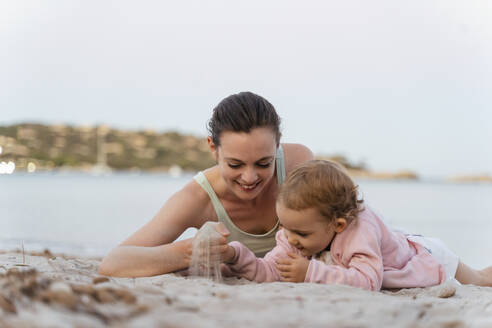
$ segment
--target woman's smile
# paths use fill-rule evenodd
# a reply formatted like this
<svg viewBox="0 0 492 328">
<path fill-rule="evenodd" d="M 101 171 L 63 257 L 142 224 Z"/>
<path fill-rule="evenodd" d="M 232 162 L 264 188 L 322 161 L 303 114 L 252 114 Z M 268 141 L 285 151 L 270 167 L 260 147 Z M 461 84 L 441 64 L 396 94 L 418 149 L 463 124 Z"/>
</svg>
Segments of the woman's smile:
<svg viewBox="0 0 492 328">
<path fill-rule="evenodd" d="M 239 181 L 235 181 L 240 187 L 243 191 L 248 192 L 250 192 L 256 189 L 256 187 L 260 185 L 261 181 L 261 180 L 254 183 L 250 184 L 248 184 L 240 183 Z"/>
</svg>

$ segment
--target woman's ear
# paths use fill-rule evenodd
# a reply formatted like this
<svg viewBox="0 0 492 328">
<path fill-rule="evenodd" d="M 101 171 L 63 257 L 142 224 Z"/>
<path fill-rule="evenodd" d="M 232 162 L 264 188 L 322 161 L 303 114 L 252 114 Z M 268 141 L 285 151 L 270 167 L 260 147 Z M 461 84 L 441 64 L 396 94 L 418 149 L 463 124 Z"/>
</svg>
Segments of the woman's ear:
<svg viewBox="0 0 492 328">
<path fill-rule="evenodd" d="M 347 224 L 347 222 L 345 218 L 337 218 L 335 221 L 335 225 L 334 230 L 336 233 L 340 233 L 341 232 L 346 228 Z"/>
<path fill-rule="evenodd" d="M 216 161 L 218 161 L 218 157 L 217 148 L 214 143 L 211 137 L 207 137 L 207 141 L 210 149 Z"/>
</svg>

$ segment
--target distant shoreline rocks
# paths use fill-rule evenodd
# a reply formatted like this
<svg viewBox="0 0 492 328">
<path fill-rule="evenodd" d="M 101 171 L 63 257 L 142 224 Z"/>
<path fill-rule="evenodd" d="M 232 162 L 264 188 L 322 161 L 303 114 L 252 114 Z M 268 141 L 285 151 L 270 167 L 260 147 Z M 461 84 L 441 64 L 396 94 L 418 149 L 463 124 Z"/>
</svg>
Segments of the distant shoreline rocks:
<svg viewBox="0 0 492 328">
<path fill-rule="evenodd" d="M 395 172 L 375 172 L 367 170 L 360 170 L 348 169 L 347 171 L 352 178 L 357 179 L 381 180 L 408 180 L 415 181 L 419 180 L 418 175 L 414 172 L 406 170 L 399 171 Z"/>
<path fill-rule="evenodd" d="M 0 173 L 10 174 L 14 172 L 28 173 L 41 172 L 80 172 L 98 175 L 121 172 L 141 173 L 166 173 L 174 177 L 203 170 L 217 164 L 211 153 L 205 137 L 180 133 L 176 131 L 158 132 L 151 130 L 118 130 L 105 125 L 83 126 L 59 125 L 48 125 L 32 123 L 23 123 L 0 127 Z M 457 175 L 446 178 L 427 179 L 410 170 L 390 171 L 373 171 L 362 161 L 354 162 L 342 154 L 316 154 L 316 158 L 334 161 L 343 165 L 354 179 L 404 181 L 435 181 L 447 183 L 492 183 L 492 176 L 488 174 Z"/>
<path fill-rule="evenodd" d="M 418 176 L 415 172 L 408 170 L 402 170 L 394 172 L 376 171 L 372 171 L 368 168 L 364 162 L 355 163 L 347 158 L 343 155 L 339 154 L 330 155 L 324 154 L 319 154 L 315 156 L 316 159 L 333 161 L 338 163 L 347 169 L 348 173 L 352 178 L 356 179 L 379 180 L 419 180 Z"/>
<path fill-rule="evenodd" d="M 446 179 L 446 181 L 456 183 L 492 183 L 492 176 L 487 174 L 479 174 L 477 175 L 458 175 L 452 176 Z"/>
</svg>

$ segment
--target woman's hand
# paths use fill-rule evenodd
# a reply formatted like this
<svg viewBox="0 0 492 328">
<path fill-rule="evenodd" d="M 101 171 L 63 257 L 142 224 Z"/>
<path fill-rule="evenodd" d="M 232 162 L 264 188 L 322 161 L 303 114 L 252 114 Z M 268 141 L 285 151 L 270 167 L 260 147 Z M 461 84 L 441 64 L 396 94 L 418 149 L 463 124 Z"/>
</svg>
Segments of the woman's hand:
<svg viewBox="0 0 492 328">
<path fill-rule="evenodd" d="M 234 249 L 227 244 L 227 238 L 230 233 L 222 223 L 218 222 L 206 222 L 199 230 L 192 240 L 192 248 L 189 254 L 192 255 L 192 252 L 202 252 L 204 256 L 208 257 L 213 261 L 228 261 L 232 260 L 235 254 Z"/>
<path fill-rule="evenodd" d="M 213 246 L 211 246 L 211 254 L 217 256 L 221 261 L 226 262 L 232 260 L 235 254 L 234 249 L 232 249 L 232 258 L 231 255 L 231 249 L 232 247 L 227 244 L 227 238 L 230 234 L 229 230 L 225 227 L 223 223 L 219 222 L 213 224 L 215 229 L 220 235 L 220 237 L 214 240 Z"/>
<path fill-rule="evenodd" d="M 276 266 L 279 271 L 283 282 L 304 282 L 307 271 L 309 264 L 309 260 L 302 256 L 294 253 L 288 253 L 286 254 L 290 257 L 277 260 Z"/>
</svg>

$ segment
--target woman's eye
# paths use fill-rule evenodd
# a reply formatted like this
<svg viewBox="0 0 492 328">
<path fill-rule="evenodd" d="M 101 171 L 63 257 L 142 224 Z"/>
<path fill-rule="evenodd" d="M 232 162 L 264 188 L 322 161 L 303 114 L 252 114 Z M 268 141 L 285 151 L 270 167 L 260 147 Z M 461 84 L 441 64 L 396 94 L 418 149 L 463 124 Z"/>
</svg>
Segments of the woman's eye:
<svg viewBox="0 0 492 328">
<path fill-rule="evenodd" d="M 300 236 L 303 237 L 307 236 L 307 234 L 303 233 L 296 233 Z"/>
<path fill-rule="evenodd" d="M 234 168 L 238 168 L 242 165 L 240 164 L 236 164 L 228 163 L 228 166 L 231 168 L 236 169 Z"/>
<path fill-rule="evenodd" d="M 267 168 L 272 164 L 270 163 L 259 163 L 256 165 L 262 168 Z"/>
</svg>

